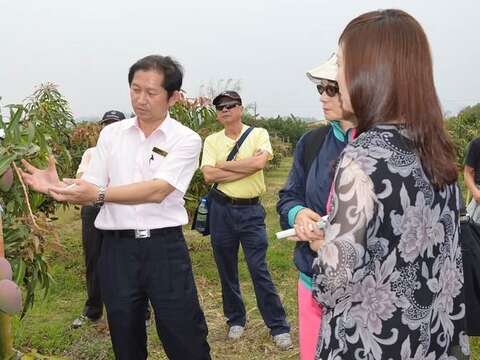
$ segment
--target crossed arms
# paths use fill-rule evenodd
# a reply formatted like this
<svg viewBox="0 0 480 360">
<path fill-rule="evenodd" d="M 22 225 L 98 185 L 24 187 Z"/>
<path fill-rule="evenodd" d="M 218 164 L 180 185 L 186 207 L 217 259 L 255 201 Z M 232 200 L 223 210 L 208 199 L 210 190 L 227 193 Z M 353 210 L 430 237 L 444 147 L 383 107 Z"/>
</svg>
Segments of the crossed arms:
<svg viewBox="0 0 480 360">
<path fill-rule="evenodd" d="M 264 150 L 257 150 L 254 155 L 246 159 L 229 161 L 223 161 L 217 162 L 215 166 L 207 165 L 203 166 L 201 170 L 207 183 L 225 183 L 241 179 L 251 175 L 263 169 L 266 165 L 270 154 Z"/>
</svg>

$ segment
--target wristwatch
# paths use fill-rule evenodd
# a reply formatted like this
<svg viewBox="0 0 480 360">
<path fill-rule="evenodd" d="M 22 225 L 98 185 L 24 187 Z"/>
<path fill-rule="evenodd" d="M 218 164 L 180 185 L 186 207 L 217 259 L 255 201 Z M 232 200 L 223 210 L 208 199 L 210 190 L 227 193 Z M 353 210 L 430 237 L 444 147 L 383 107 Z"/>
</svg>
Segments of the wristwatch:
<svg viewBox="0 0 480 360">
<path fill-rule="evenodd" d="M 104 187 L 99 187 L 98 194 L 97 192 L 97 197 L 94 203 L 94 206 L 99 208 L 99 207 L 103 206 L 105 199 L 106 188 Z"/>
</svg>

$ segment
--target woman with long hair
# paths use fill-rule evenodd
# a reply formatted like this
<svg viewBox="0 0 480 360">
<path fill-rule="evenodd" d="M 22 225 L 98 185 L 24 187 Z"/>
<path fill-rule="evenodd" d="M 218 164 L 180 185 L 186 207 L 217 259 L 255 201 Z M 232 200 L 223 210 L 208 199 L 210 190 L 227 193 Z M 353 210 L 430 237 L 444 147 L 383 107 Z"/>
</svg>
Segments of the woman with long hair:
<svg viewBox="0 0 480 360">
<path fill-rule="evenodd" d="M 442 113 L 434 85 L 431 55 L 427 38 L 420 24 L 411 15 L 399 10 L 385 10 L 366 13 L 352 20 L 343 31 L 339 42 L 337 78 L 345 116 L 355 116 L 357 123 L 357 139 L 344 150 L 336 171 L 333 193 L 333 209 L 325 231 L 325 238 L 314 264 L 313 292 L 315 299 L 325 308 L 316 355 L 316 359 L 466 359 L 469 353 L 468 338 L 465 333 L 462 258 L 459 240 L 459 216 L 460 198 L 453 146 L 444 127 Z"/>
</svg>

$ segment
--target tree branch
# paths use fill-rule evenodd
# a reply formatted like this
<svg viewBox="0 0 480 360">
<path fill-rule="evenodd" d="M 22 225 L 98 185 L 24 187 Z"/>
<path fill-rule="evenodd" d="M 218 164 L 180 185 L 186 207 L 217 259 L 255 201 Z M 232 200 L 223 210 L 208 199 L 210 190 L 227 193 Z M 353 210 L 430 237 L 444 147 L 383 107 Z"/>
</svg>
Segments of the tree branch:
<svg viewBox="0 0 480 360">
<path fill-rule="evenodd" d="M 21 175 L 18 168 L 14 162 L 12 162 L 13 167 L 22 186 L 29 213 L 30 218 L 33 224 L 36 229 L 42 232 L 47 232 L 49 231 L 38 226 L 36 222 L 35 217 L 31 208 L 31 206 L 29 200 L 28 194 L 25 183 L 24 183 Z"/>
</svg>

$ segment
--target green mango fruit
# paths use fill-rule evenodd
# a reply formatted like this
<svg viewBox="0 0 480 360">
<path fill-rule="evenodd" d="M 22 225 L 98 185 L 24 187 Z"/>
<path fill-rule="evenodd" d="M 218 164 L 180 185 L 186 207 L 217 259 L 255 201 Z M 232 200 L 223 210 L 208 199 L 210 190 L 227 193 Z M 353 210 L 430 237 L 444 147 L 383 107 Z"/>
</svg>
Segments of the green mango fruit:
<svg viewBox="0 0 480 360">
<path fill-rule="evenodd" d="M 12 278 L 12 269 L 10 263 L 4 258 L 0 258 L 0 280 L 11 280 Z"/>
<path fill-rule="evenodd" d="M 22 312 L 22 297 L 20 288 L 11 280 L 0 280 L 0 311 L 11 315 Z"/>
</svg>

